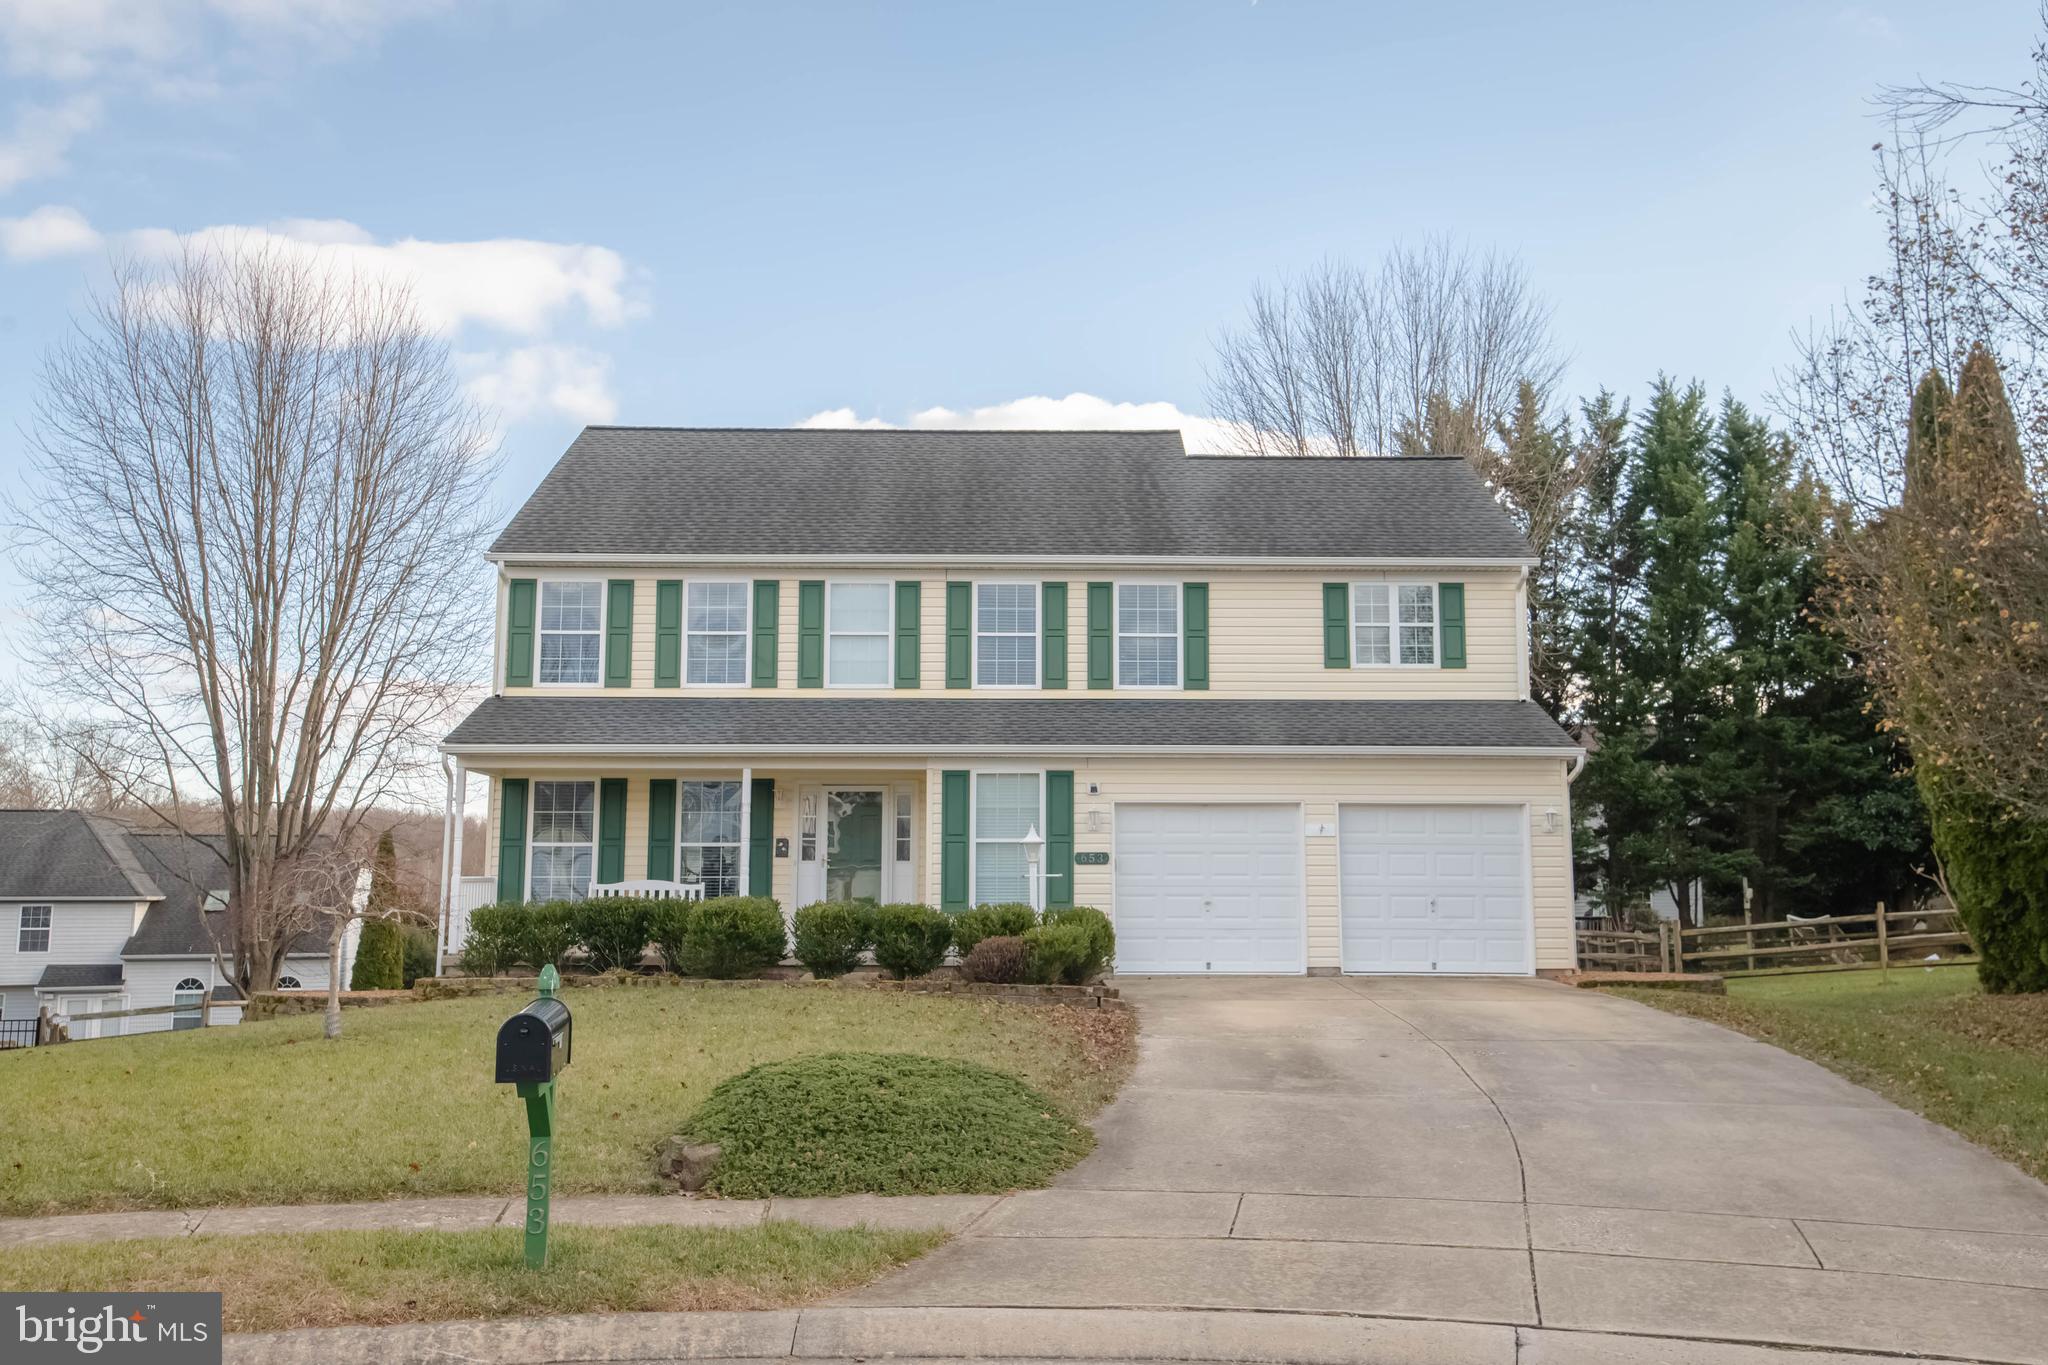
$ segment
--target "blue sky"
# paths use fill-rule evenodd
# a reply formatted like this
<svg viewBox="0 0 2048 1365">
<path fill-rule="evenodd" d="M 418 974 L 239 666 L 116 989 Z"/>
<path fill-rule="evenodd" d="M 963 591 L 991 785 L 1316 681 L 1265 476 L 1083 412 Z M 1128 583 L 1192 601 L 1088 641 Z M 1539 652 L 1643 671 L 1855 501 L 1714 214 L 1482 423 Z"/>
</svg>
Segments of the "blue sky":
<svg viewBox="0 0 2048 1365">
<path fill-rule="evenodd" d="M 522 499 L 583 421 L 782 425 L 833 410 L 897 423 L 939 406 L 972 421 L 1162 421 L 1200 412 L 1213 335 L 1239 315 L 1250 284 L 1333 254 L 1369 261 L 1392 243 L 1439 233 L 1519 254 L 1554 306 L 1574 392 L 1604 384 L 1637 395 L 1660 369 L 1761 400 L 1800 328 L 1874 264 L 1882 238 L 1869 210 L 1873 88 L 1918 76 L 2018 81 L 2036 20 L 2031 4 L 1336 4 L 1291 0 L 1044 4 L 434 4 L 424 0 L 0 0 L 0 484 L 16 480 L 36 366 L 113 254 L 159 249 L 170 235 L 226 226 L 263 230 L 379 268 L 410 272 L 504 435 L 503 502 Z M 1048 411 L 1020 400 L 1080 396 Z"/>
</svg>

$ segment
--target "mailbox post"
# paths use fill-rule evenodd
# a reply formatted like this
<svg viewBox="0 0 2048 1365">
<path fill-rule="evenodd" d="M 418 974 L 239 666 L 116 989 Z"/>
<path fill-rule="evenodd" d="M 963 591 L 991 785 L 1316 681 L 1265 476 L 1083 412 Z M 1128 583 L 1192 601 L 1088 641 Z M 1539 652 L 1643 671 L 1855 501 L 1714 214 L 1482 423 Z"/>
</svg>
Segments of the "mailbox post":
<svg viewBox="0 0 2048 1365">
<path fill-rule="evenodd" d="M 526 1174 L 527 1210 L 524 1228 L 525 1261 L 530 1270 L 545 1268 L 551 1204 L 553 1141 L 556 1123 L 555 1076 L 570 1063 L 572 1047 L 570 1010 L 555 996 L 560 976 L 552 964 L 543 967 L 539 979 L 539 997 L 502 1024 L 497 1038 L 496 1082 L 515 1084 L 517 1095 L 524 1101 L 529 1127 L 529 1153 Z"/>
</svg>

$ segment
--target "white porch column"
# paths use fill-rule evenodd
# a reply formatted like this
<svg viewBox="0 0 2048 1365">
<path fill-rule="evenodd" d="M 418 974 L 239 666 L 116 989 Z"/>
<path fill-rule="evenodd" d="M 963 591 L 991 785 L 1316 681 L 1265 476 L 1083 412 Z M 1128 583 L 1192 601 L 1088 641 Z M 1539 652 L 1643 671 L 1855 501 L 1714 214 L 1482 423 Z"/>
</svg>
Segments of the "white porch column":
<svg viewBox="0 0 2048 1365">
<path fill-rule="evenodd" d="M 444 916 L 441 951 L 444 955 L 454 951 L 453 930 L 456 916 L 462 912 L 462 879 L 464 839 L 466 824 L 467 769 L 458 757 L 454 769 L 453 828 L 451 863 L 451 890 L 449 912 Z M 436 970 L 441 970 L 437 961 Z"/>
<path fill-rule="evenodd" d="M 739 878 L 740 894 L 750 896 L 756 894 L 751 882 L 752 769 L 748 766 L 742 768 L 741 783 L 741 819 L 739 835 L 739 848 L 740 870 Z"/>
</svg>

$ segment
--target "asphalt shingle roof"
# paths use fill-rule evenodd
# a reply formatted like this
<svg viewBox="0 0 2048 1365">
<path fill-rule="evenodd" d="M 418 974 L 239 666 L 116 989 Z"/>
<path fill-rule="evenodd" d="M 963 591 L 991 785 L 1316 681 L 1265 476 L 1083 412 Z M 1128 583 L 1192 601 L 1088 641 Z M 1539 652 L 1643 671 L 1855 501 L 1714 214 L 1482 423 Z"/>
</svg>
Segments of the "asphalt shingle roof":
<svg viewBox="0 0 2048 1365">
<path fill-rule="evenodd" d="M 37 984 L 42 989 L 66 988 L 71 989 L 118 987 L 124 980 L 124 969 L 120 962 L 91 964 L 52 964 L 46 967 Z"/>
<path fill-rule="evenodd" d="M 1186 455 L 1178 431 L 947 431 L 589 427 L 582 432 L 492 545 L 493 554 L 938 555 L 1312 558 L 1527 559 L 1526 540 L 1462 458 L 1246 458 Z"/>
<path fill-rule="evenodd" d="M 1171 699 L 840 699 L 496 696 L 485 700 L 447 737 L 450 748 L 675 747 L 831 749 L 854 746 L 918 749 L 1033 745 L 1053 753 L 1074 748 L 1195 746 L 1250 747 L 1545 748 L 1568 754 L 1577 746 L 1535 703 L 1516 701 L 1414 701 Z"/>
<path fill-rule="evenodd" d="M 158 896 L 159 889 L 139 866 L 114 822 L 72 810 L 0 810 L 0 899 L 89 899 L 140 900 Z"/>
</svg>

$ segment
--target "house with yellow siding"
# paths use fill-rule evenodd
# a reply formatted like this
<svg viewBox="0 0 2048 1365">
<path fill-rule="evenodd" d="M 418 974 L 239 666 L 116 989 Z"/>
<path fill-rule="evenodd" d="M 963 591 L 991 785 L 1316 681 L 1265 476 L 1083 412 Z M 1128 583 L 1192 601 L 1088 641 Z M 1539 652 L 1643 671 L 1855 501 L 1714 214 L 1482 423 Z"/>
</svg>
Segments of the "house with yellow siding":
<svg viewBox="0 0 2048 1365">
<path fill-rule="evenodd" d="M 790 430 L 594 427 L 584 430 L 491 547 L 498 615 L 491 694 L 449 736 L 452 839 L 460 841 L 469 773 L 490 779 L 485 877 L 447 885 L 447 947 L 474 902 L 578 896 L 605 885 L 773 896 L 787 909 L 824 899 L 1098 906 L 1116 923 L 1119 973 L 1536 973 L 1573 968 L 1569 790 L 1583 752 L 1528 696 L 1527 543 L 1467 463 L 1457 458 L 1294 459 L 1189 456 L 1177 432 Z"/>
</svg>

